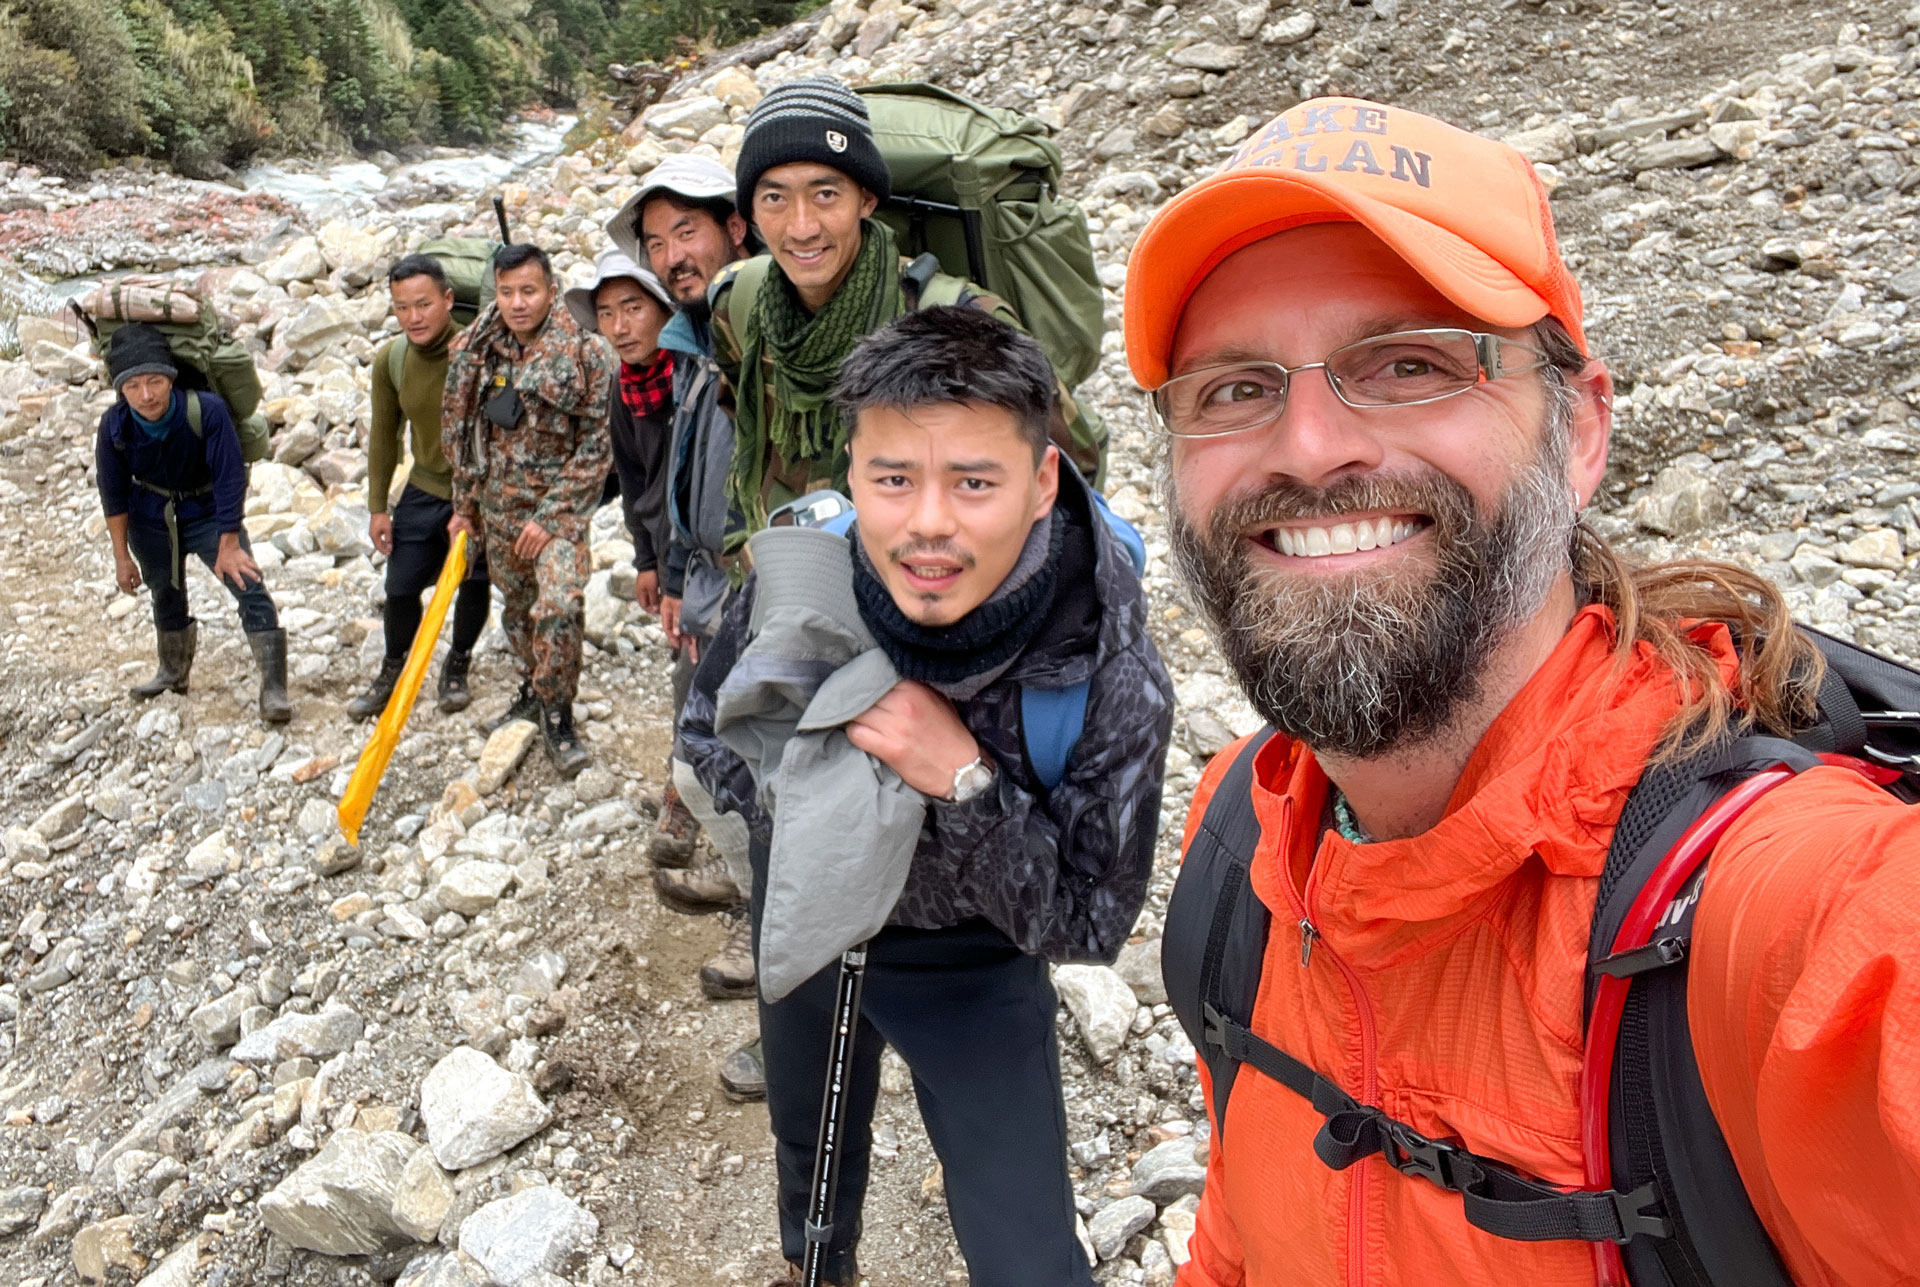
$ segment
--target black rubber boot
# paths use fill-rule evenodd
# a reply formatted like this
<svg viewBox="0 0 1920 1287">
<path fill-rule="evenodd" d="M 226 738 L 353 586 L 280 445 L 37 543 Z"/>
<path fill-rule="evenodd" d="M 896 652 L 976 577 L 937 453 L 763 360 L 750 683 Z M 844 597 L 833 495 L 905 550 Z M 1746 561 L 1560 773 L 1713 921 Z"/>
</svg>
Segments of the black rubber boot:
<svg viewBox="0 0 1920 1287">
<path fill-rule="evenodd" d="M 574 728 L 570 701 L 564 700 L 547 704 L 543 708 L 541 726 L 546 752 L 556 772 L 563 778 L 572 778 L 588 765 L 590 758 L 588 751 L 581 745 Z"/>
<path fill-rule="evenodd" d="M 287 688 L 287 640 L 284 628 L 247 634 L 247 638 L 261 673 L 259 708 L 261 718 L 266 722 L 275 724 L 289 722 L 292 714 Z"/>
<path fill-rule="evenodd" d="M 150 699 L 167 690 L 183 694 L 188 691 L 188 678 L 197 647 L 197 623 L 190 622 L 184 629 L 176 631 L 157 631 L 158 669 L 150 680 L 131 689 L 131 695 L 141 700 Z"/>
<path fill-rule="evenodd" d="M 536 723 L 540 722 L 542 715 L 542 705 L 532 692 L 530 681 L 523 679 L 517 697 L 507 710 L 498 716 L 481 724 L 481 731 L 489 734 L 516 720 L 524 720 Z"/>
<path fill-rule="evenodd" d="M 384 658 L 380 670 L 367 690 L 347 704 L 347 713 L 356 720 L 363 720 L 380 715 L 386 707 L 405 665 L 404 658 Z"/>
<path fill-rule="evenodd" d="M 465 709 L 471 704 L 471 696 L 468 685 L 468 675 L 472 653 L 449 649 L 443 662 L 438 682 L 437 707 L 443 713 L 455 713 Z"/>
</svg>

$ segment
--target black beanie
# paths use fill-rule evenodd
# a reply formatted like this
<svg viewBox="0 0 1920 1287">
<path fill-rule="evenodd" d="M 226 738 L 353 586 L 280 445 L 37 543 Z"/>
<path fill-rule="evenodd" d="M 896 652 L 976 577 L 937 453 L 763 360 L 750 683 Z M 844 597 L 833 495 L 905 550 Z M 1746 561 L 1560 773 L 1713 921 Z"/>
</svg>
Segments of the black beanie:
<svg viewBox="0 0 1920 1287">
<path fill-rule="evenodd" d="M 755 186 L 765 170 L 793 162 L 814 162 L 842 172 L 880 199 L 890 194 L 890 177 L 884 160 L 874 140 L 866 103 L 844 83 L 832 77 L 818 76 L 793 80 L 771 90 L 749 114 L 736 167 L 737 190 L 742 212 L 750 214 Z"/>
<path fill-rule="evenodd" d="M 177 365 L 164 334 L 151 325 L 143 323 L 129 323 L 115 330 L 109 340 L 106 358 L 111 385 L 117 392 L 126 380 L 136 375 L 159 374 L 175 380 L 178 375 Z"/>
</svg>

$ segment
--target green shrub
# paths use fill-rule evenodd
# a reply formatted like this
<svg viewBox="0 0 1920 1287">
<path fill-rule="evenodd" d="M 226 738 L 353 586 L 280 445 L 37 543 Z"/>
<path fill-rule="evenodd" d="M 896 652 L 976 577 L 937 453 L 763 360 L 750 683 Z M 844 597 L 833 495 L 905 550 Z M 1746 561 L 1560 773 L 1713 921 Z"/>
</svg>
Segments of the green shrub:
<svg viewBox="0 0 1920 1287">
<path fill-rule="evenodd" d="M 24 42 L 9 23 L 0 23 L 0 89 L 4 89 L 6 104 L 0 116 L 0 138 L 24 160 L 60 174 L 79 175 L 98 162 L 100 154 L 88 134 L 80 100 L 77 63 L 68 52 L 44 49 Z"/>
</svg>

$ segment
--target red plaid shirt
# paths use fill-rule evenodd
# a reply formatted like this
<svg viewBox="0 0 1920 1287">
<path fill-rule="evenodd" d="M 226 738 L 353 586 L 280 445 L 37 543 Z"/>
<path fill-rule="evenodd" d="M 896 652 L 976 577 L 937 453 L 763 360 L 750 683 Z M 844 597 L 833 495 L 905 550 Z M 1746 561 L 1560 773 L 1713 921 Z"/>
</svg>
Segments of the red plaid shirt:
<svg viewBox="0 0 1920 1287">
<path fill-rule="evenodd" d="M 640 367 L 621 362 L 619 385 L 620 397 L 637 420 L 657 414 L 670 403 L 673 384 L 673 353 L 660 348 L 652 365 Z"/>
</svg>

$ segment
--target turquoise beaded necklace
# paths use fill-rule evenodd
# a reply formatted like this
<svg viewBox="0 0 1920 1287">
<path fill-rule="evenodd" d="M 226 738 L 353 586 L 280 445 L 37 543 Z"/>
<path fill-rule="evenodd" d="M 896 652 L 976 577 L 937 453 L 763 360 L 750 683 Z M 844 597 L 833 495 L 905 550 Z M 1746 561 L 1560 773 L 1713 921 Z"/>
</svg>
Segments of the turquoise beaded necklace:
<svg viewBox="0 0 1920 1287">
<path fill-rule="evenodd" d="M 1356 845 L 1360 845 L 1373 843 L 1373 839 L 1358 822 L 1344 793 L 1336 787 L 1333 804 L 1333 812 L 1336 828 L 1343 838 Z"/>
</svg>

